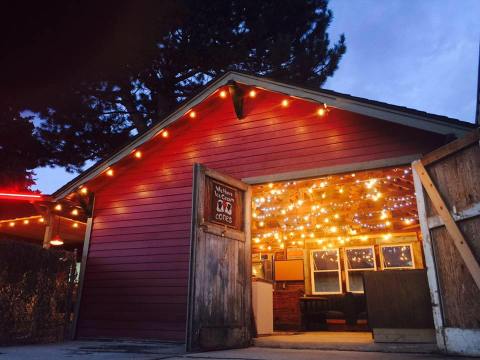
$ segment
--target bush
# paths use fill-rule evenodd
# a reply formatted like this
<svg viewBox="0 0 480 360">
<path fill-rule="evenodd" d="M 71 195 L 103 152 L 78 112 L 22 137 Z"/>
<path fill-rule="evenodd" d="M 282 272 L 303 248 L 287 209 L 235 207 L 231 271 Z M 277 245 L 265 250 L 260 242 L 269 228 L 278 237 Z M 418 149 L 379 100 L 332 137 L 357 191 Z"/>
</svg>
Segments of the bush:
<svg viewBox="0 0 480 360">
<path fill-rule="evenodd" d="M 22 344 L 59 341 L 69 336 L 72 320 L 72 299 L 74 291 L 76 274 L 76 254 L 65 251 L 50 249 L 45 249 L 37 245 L 11 240 L 2 240 L 0 244 L 0 345 Z"/>
</svg>

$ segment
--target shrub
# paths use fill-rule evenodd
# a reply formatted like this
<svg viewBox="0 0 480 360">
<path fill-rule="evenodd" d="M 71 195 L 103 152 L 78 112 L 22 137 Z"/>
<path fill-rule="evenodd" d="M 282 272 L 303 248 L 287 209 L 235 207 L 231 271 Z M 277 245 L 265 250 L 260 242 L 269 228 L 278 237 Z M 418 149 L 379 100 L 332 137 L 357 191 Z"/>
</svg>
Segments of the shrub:
<svg viewBox="0 0 480 360">
<path fill-rule="evenodd" d="M 72 299 L 74 291 L 76 274 L 76 254 L 65 251 L 53 249 L 45 249 L 37 245 L 24 242 L 3 239 L 0 243 L 0 345 L 22 344 L 59 341 L 70 335 L 72 319 Z"/>
</svg>

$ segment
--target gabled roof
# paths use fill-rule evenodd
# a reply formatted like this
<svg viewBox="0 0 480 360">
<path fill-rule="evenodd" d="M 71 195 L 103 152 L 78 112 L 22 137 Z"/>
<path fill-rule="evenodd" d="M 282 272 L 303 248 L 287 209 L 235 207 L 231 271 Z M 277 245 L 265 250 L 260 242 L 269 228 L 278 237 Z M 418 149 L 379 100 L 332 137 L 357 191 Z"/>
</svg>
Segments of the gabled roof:
<svg viewBox="0 0 480 360">
<path fill-rule="evenodd" d="M 212 81 L 199 93 L 191 99 L 184 102 L 172 113 L 146 131 L 134 137 L 131 141 L 108 158 L 100 161 L 60 188 L 52 195 L 54 200 L 58 200 L 78 189 L 78 187 L 92 179 L 150 140 L 161 131 L 186 114 L 189 110 L 202 102 L 221 87 L 232 81 L 247 86 L 252 86 L 318 103 L 323 103 L 328 106 L 403 125 L 445 135 L 450 134 L 460 137 L 475 127 L 474 124 L 443 116 L 431 114 L 413 109 L 358 97 L 329 90 L 312 89 L 238 72 L 227 72 L 222 76 Z"/>
</svg>

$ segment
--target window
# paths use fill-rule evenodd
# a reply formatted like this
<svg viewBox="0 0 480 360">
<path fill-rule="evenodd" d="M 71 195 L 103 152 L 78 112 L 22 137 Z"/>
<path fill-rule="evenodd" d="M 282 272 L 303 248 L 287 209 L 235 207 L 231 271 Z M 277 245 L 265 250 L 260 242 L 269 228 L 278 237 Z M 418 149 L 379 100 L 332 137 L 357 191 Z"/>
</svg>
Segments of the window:
<svg viewBox="0 0 480 360">
<path fill-rule="evenodd" d="M 364 247 L 354 247 L 345 249 L 345 263 L 347 291 L 351 292 L 362 293 L 364 292 L 363 283 L 363 273 L 366 271 L 376 271 L 375 251 L 373 246 L 366 246 Z"/>
<path fill-rule="evenodd" d="M 326 250 L 311 250 L 311 263 L 312 293 L 315 294 L 336 294 L 342 292 L 339 253 L 339 249 L 330 249 Z"/>
<path fill-rule="evenodd" d="M 381 246 L 381 250 L 382 264 L 383 269 L 411 269 L 415 268 L 413 256 L 412 246 L 411 244 L 403 245 L 387 245 Z"/>
</svg>

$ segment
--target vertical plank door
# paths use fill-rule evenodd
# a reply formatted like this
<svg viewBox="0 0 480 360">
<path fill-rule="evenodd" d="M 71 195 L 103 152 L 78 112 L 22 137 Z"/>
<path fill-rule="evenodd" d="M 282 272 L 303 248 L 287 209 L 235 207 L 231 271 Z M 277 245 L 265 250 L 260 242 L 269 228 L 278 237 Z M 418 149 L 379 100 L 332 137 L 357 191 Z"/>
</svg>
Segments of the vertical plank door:
<svg viewBox="0 0 480 360">
<path fill-rule="evenodd" d="M 200 164 L 194 165 L 191 247 L 187 333 L 186 351 L 196 351 L 245 347 L 251 343 L 251 243 L 250 234 L 251 190 L 248 185 L 236 179 L 207 168 Z"/>
</svg>

